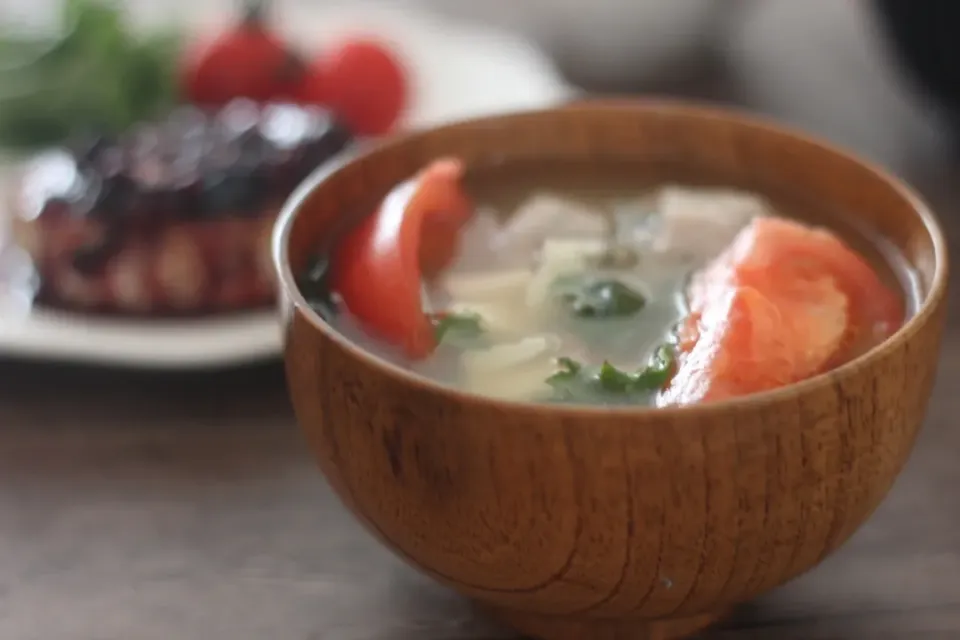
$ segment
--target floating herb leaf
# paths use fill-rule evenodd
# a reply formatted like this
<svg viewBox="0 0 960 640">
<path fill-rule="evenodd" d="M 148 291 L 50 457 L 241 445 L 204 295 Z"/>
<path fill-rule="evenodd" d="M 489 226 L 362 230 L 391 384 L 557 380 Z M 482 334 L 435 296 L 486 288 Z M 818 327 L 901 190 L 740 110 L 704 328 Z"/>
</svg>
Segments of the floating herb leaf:
<svg viewBox="0 0 960 640">
<path fill-rule="evenodd" d="M 644 296 L 618 280 L 610 278 L 597 278 L 577 276 L 573 277 L 568 276 L 558 279 L 553 285 L 559 299 L 572 315 L 583 318 L 605 318 L 631 316 L 639 312 L 647 304 Z"/>
<path fill-rule="evenodd" d="M 639 403 L 647 401 L 651 394 L 664 387 L 668 382 L 674 366 L 674 355 L 672 347 L 664 344 L 655 351 L 647 366 L 635 372 L 626 372 L 606 361 L 599 367 L 587 367 L 569 358 L 561 358 L 557 360 L 558 371 L 546 379 L 546 383 L 553 388 L 556 399 L 563 401 L 615 400 Z"/>
<path fill-rule="evenodd" d="M 305 299 L 312 309 L 324 319 L 329 319 L 337 315 L 339 311 L 338 305 L 330 288 L 329 279 L 330 265 L 327 256 L 318 256 L 311 261 L 298 280 L 298 286 Z"/>
<path fill-rule="evenodd" d="M 675 365 L 675 353 L 673 347 L 665 344 L 660 346 L 654 353 L 645 369 L 637 374 L 634 384 L 639 387 L 651 390 L 657 390 L 663 388 L 669 381 Z"/>
<path fill-rule="evenodd" d="M 582 368 L 581 364 L 568 357 L 562 357 L 557 359 L 558 371 L 546 379 L 546 383 L 555 388 L 557 388 L 576 380 Z"/>
<path fill-rule="evenodd" d="M 625 393 L 630 392 L 634 382 L 634 375 L 623 371 L 605 361 L 595 375 L 596 382 L 605 390 L 615 393 Z"/>
<path fill-rule="evenodd" d="M 474 342 L 484 334 L 482 319 L 477 313 L 440 313 L 432 316 L 437 344 L 446 341 L 461 344 Z"/>
<path fill-rule="evenodd" d="M 557 359 L 557 364 L 559 371 L 549 378 L 548 381 L 553 380 L 562 380 L 569 379 L 576 376 L 582 368 L 581 364 L 568 357 L 561 357 Z"/>
</svg>

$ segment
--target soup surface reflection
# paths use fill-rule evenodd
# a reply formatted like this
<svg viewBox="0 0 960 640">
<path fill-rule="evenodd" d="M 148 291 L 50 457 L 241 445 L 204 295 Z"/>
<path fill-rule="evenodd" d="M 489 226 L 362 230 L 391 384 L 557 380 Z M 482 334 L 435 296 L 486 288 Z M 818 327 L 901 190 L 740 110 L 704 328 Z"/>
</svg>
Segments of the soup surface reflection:
<svg viewBox="0 0 960 640">
<path fill-rule="evenodd" d="M 307 301 L 337 330 L 370 352 L 441 383 L 499 399 L 587 404 L 672 406 L 718 400 L 775 388 L 827 371 L 884 340 L 902 324 L 905 313 L 903 266 L 881 246 L 861 236 L 848 243 L 836 232 L 795 220 L 762 196 L 739 189 L 665 183 L 639 187 L 625 171 L 598 172 L 572 167 L 513 172 L 493 171 L 467 177 L 457 160 L 444 158 L 393 190 L 375 212 L 322 253 L 299 280 Z"/>
</svg>

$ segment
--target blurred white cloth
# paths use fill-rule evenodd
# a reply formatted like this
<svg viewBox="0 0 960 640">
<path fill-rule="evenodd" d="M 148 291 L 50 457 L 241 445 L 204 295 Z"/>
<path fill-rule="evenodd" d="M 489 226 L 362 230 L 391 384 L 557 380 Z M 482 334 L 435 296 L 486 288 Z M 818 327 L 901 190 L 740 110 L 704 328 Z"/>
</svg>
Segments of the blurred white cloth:
<svg viewBox="0 0 960 640">
<path fill-rule="evenodd" d="M 871 13 L 871 4 L 863 0 L 762 0 L 730 32 L 723 52 L 734 72 L 744 101 L 751 106 L 846 146 L 899 172 L 939 164 L 948 153 L 945 128 L 900 68 Z"/>
<path fill-rule="evenodd" d="M 580 80 L 603 86 L 608 83 L 643 91 L 651 78 L 659 79 L 683 72 L 682 64 L 700 53 L 711 53 L 723 60 L 736 81 L 736 101 L 849 147 L 898 171 L 941 162 L 946 153 L 946 137 L 939 121 L 897 65 L 871 15 L 871 3 L 866 0 L 578 0 L 418 0 L 436 9 L 517 29 L 530 34 Z"/>
<path fill-rule="evenodd" d="M 533 38 L 550 53 L 562 60 L 566 68 L 578 76 L 605 83 L 641 82 L 682 61 L 712 43 L 725 13 L 738 8 L 746 0 L 483 0 L 417 0 L 437 10 L 518 30 Z"/>
</svg>

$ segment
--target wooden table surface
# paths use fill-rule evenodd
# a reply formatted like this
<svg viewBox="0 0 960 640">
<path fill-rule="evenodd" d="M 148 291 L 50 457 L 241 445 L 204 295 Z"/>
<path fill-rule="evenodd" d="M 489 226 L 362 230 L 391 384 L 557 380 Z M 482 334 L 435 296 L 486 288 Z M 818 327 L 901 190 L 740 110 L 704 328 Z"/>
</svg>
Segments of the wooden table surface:
<svg viewBox="0 0 960 640">
<path fill-rule="evenodd" d="M 464 601 L 425 580 L 383 551 L 347 516 L 315 470 L 292 420 L 279 365 L 205 375 L 157 375 L 0 362 L 0 638 L 11 640 L 489 640 L 514 637 L 477 616 Z M 846 547 L 811 573 L 743 609 L 708 638 L 806 640 L 954 639 L 960 637 L 960 436 L 960 392 L 955 381 L 960 373 L 960 294 L 954 289 L 940 375 L 925 429 L 907 469 L 880 510 Z M 949 185 L 959 172 L 938 150 L 917 106 L 892 93 L 884 71 L 861 65 L 870 46 L 856 40 L 857 23 L 837 18 L 802 21 L 781 6 L 738 36 L 724 66 L 709 66 L 701 81 L 684 77 L 684 91 L 746 104 L 836 136 L 886 161 L 914 181 L 935 205 L 947 225 L 953 250 L 960 246 L 960 185 Z M 798 31 L 793 35 L 769 36 L 777 20 Z M 842 102 L 831 91 L 845 91 Z"/>
</svg>

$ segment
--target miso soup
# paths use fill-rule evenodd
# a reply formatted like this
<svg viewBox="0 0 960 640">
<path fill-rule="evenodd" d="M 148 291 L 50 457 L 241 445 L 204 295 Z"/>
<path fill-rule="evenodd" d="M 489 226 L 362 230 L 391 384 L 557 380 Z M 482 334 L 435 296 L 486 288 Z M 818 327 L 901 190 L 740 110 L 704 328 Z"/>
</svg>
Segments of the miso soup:
<svg viewBox="0 0 960 640">
<path fill-rule="evenodd" d="M 862 237 L 849 244 L 835 231 L 798 221 L 766 197 L 736 188 L 682 184 L 639 184 L 629 170 L 565 165 L 489 170 L 466 176 L 459 161 L 445 158 L 395 188 L 365 221 L 322 250 L 299 280 L 303 295 L 331 326 L 363 348 L 437 382 L 497 399 L 607 405 L 685 405 L 740 396 L 790 384 L 835 367 L 884 340 L 902 324 L 906 311 L 904 270 L 896 258 Z"/>
</svg>

